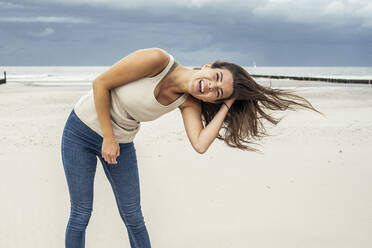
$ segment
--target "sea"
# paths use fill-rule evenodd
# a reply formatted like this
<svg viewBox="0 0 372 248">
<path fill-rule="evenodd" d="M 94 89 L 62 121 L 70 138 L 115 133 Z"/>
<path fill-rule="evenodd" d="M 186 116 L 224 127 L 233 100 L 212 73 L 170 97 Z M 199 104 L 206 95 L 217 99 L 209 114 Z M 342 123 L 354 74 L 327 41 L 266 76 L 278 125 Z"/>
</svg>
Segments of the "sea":
<svg viewBox="0 0 372 248">
<path fill-rule="evenodd" d="M 0 66 L 0 79 L 3 78 L 3 71 L 6 71 L 7 80 L 7 84 L 12 85 L 20 84 L 30 86 L 89 86 L 96 77 L 108 69 L 110 66 Z M 305 77 L 317 77 L 343 79 L 362 79 L 371 80 L 372 85 L 372 67 L 256 67 L 246 66 L 245 68 L 250 74 L 269 75 L 294 76 Z M 281 79 L 279 80 L 263 78 L 257 78 L 256 81 L 266 84 L 275 84 L 275 86 L 294 86 L 298 87 L 305 86 L 312 86 L 329 85 L 329 83 L 323 82 L 314 82 L 310 83 L 305 81 L 298 81 L 287 79 Z M 189 68 L 194 68 L 194 66 L 186 66 Z"/>
</svg>

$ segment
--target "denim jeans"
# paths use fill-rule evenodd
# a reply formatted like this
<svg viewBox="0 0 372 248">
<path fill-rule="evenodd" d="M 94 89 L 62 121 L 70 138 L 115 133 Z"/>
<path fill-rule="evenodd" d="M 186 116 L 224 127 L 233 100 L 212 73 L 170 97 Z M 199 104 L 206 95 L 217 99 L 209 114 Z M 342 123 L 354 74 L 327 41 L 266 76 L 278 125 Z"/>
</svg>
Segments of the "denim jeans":
<svg viewBox="0 0 372 248">
<path fill-rule="evenodd" d="M 70 198 L 70 214 L 65 235 L 65 244 L 66 248 L 81 248 L 85 247 L 85 231 L 91 215 L 93 202 L 93 189 L 94 179 L 98 157 L 102 163 L 106 176 L 112 187 L 120 215 L 126 227 L 129 238 L 130 244 L 132 248 L 151 248 L 150 241 L 141 210 L 140 199 L 140 187 L 136 153 L 133 142 L 125 143 L 119 143 L 120 149 L 120 155 L 117 159 L 117 164 L 110 164 L 103 159 L 101 152 L 103 138 L 79 119 L 73 109 L 68 118 L 63 131 L 61 147 L 62 160 L 68 187 Z"/>
</svg>

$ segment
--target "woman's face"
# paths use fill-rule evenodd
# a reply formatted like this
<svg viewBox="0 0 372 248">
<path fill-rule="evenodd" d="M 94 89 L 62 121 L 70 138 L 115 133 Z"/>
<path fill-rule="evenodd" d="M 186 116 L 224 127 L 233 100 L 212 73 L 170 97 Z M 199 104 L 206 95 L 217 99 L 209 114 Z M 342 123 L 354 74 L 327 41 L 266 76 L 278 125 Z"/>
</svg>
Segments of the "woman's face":
<svg viewBox="0 0 372 248">
<path fill-rule="evenodd" d="M 233 92 L 233 77 L 232 73 L 228 70 L 223 68 L 210 68 L 211 63 L 207 63 L 209 64 L 204 65 L 201 70 L 196 71 L 192 77 L 189 83 L 189 92 L 192 96 L 205 102 L 215 103 L 215 101 L 229 97 Z"/>
</svg>

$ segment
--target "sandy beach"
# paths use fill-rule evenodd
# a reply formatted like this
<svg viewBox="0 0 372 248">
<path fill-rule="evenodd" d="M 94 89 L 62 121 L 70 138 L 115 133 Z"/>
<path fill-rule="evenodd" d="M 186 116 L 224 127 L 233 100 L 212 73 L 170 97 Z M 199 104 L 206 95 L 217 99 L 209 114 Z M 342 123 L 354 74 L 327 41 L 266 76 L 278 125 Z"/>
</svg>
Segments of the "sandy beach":
<svg viewBox="0 0 372 248">
<path fill-rule="evenodd" d="M 312 102 L 325 116 L 304 110 L 279 114 L 287 116 L 276 127 L 268 126 L 268 130 L 272 135 L 261 142 L 261 154 L 233 149 L 217 139 L 203 156 L 195 152 L 189 142 L 183 127 L 182 118 L 178 109 L 154 121 L 141 124 L 141 129 L 134 141 L 137 152 L 141 186 L 141 205 L 152 246 L 156 248 L 243 248 L 247 247 L 264 248 L 372 248 L 372 86 L 316 83 L 309 82 L 306 86 L 298 88 L 298 93 Z M 0 214 L 0 247 L 9 248 L 64 247 L 64 236 L 69 214 L 69 195 L 62 164 L 60 149 L 61 138 L 65 122 L 75 103 L 91 87 L 85 86 L 32 86 L 0 84 L 0 162 L 2 169 L 0 176 L 1 209 Z M 86 247 L 130 247 L 126 229 L 120 218 L 110 185 L 98 160 L 95 184 L 93 213 L 86 233 Z M 286 86 L 294 86 L 290 81 Z"/>
</svg>

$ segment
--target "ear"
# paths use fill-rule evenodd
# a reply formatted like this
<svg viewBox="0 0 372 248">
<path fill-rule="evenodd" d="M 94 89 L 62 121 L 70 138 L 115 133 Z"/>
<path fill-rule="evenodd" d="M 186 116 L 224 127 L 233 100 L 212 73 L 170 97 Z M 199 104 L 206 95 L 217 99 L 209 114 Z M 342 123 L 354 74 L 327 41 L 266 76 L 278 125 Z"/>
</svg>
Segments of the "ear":
<svg viewBox="0 0 372 248">
<path fill-rule="evenodd" d="M 202 68 L 202 69 L 209 68 L 211 67 L 213 63 L 211 62 L 208 63 L 203 65 Z"/>
</svg>

